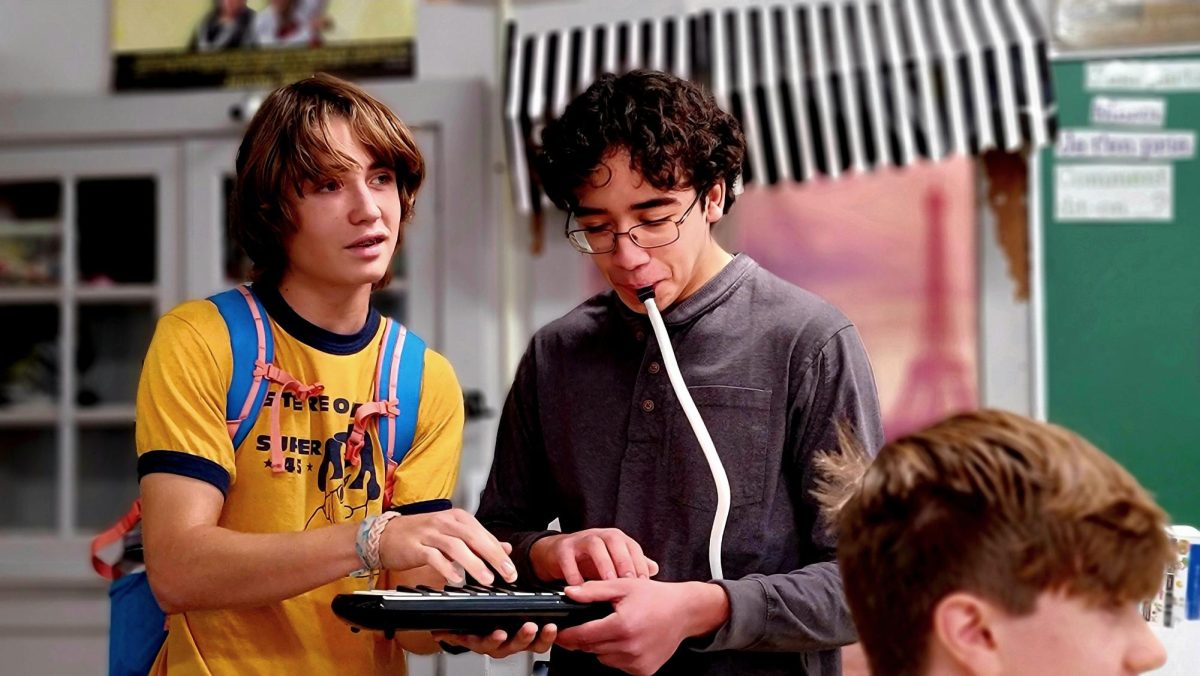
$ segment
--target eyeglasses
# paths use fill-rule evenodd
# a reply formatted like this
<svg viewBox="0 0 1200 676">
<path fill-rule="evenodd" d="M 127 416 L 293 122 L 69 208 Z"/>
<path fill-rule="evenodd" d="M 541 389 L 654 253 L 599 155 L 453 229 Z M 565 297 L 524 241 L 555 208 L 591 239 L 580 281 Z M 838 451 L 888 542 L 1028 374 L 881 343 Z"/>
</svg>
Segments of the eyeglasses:
<svg viewBox="0 0 1200 676">
<path fill-rule="evenodd" d="M 696 197 L 683 214 L 676 220 L 666 219 L 641 223 L 634 226 L 625 232 L 616 232 L 607 227 L 583 228 L 571 229 L 572 220 L 577 217 L 569 212 L 564 227 L 568 240 L 575 249 L 583 253 L 594 255 L 609 253 L 616 249 L 617 241 L 620 236 L 627 236 L 635 246 L 645 249 L 650 249 L 666 246 L 678 240 L 680 236 L 679 226 L 686 220 L 702 196 L 703 191 L 698 191 Z"/>
</svg>

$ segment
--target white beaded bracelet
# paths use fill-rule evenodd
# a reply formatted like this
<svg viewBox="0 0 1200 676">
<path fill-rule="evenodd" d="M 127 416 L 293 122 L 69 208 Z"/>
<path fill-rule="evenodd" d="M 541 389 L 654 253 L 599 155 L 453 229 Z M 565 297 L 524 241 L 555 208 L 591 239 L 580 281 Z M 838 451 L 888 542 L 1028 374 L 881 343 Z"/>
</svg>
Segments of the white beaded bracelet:
<svg viewBox="0 0 1200 676">
<path fill-rule="evenodd" d="M 388 512 L 366 518 L 360 525 L 357 533 L 355 545 L 357 555 L 364 566 L 350 574 L 354 577 L 370 577 L 381 568 L 380 554 L 379 549 L 382 534 L 388 522 L 393 519 L 402 516 L 397 512 Z"/>
</svg>

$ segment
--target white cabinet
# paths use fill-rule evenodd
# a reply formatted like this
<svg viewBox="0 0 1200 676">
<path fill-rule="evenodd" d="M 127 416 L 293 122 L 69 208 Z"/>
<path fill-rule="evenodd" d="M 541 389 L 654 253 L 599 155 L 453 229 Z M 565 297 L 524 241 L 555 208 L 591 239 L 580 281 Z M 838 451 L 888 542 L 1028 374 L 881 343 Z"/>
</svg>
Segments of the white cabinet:
<svg viewBox="0 0 1200 676">
<path fill-rule="evenodd" d="M 71 540 L 84 537 L 118 518 L 136 493 L 135 460 L 131 458 L 134 400 L 141 361 L 157 315 L 178 297 L 178 236 L 179 147 L 169 143 L 135 143 L 118 146 L 100 145 L 62 149 L 42 148 L 0 151 L 0 323 L 6 335 L 0 355 L 0 490 L 11 503 L 0 515 L 0 529 L 8 536 L 48 536 Z M 50 572 L 90 572 L 88 561 L 45 562 L 0 556 L 0 576 L 38 576 Z"/>
</svg>

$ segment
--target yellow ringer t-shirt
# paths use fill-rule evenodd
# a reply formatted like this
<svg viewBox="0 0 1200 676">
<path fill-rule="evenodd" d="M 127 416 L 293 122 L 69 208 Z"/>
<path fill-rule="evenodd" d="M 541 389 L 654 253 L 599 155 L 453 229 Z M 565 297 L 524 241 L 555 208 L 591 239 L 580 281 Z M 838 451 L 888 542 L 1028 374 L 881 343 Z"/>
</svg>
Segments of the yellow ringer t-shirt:
<svg viewBox="0 0 1200 676">
<path fill-rule="evenodd" d="M 273 382 L 252 430 L 235 453 L 225 423 L 225 402 L 233 365 L 228 330 L 215 305 L 208 301 L 190 301 L 161 317 L 143 367 L 137 401 L 136 438 L 140 473 L 169 472 L 208 481 L 226 494 L 218 525 L 238 532 L 267 533 L 311 530 L 335 523 L 359 521 L 383 510 L 384 464 L 375 424 L 371 423 L 358 468 L 344 464 L 344 448 L 355 406 L 369 402 L 383 323 L 374 311 L 359 335 L 343 336 L 325 331 L 298 317 L 274 290 L 255 288 L 268 310 L 275 343 L 275 363 L 305 384 L 323 383 L 324 392 L 301 403 L 289 393 L 282 399 L 281 428 L 286 472 L 275 474 L 269 465 L 270 403 L 281 387 Z M 330 611 L 335 594 L 366 588 L 367 581 L 348 577 L 281 603 L 250 609 L 196 611 L 170 615 L 168 638 L 151 672 L 155 674 L 275 675 L 405 673 L 403 652 L 376 632 L 354 633 Z M 459 467 L 464 419 L 462 390 L 449 363 L 441 354 L 427 350 L 413 447 L 396 470 L 393 506 L 451 497 Z"/>
</svg>

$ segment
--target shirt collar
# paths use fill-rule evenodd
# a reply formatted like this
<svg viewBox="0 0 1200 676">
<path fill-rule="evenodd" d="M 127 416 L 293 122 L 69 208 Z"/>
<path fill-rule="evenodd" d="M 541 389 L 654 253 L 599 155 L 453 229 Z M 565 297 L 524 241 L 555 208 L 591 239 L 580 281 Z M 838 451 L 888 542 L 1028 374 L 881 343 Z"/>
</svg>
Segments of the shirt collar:
<svg viewBox="0 0 1200 676">
<path fill-rule="evenodd" d="M 370 308 L 363 328 L 353 334 L 339 334 L 315 325 L 307 321 L 291 308 L 276 287 L 263 284 L 255 284 L 252 289 L 262 302 L 269 316 L 287 333 L 306 345 L 330 354 L 341 355 L 355 354 L 372 343 L 379 326 L 381 318 L 377 310 Z"/>
<path fill-rule="evenodd" d="M 669 307 L 663 314 L 664 323 L 669 327 L 690 323 L 720 303 L 736 288 L 749 272 L 757 267 L 757 263 L 747 254 L 737 253 L 722 269 L 693 294 Z M 647 315 L 638 313 L 627 307 L 614 292 L 609 291 L 610 302 L 621 319 L 635 334 L 639 332 L 646 333 L 649 329 Z"/>
</svg>

